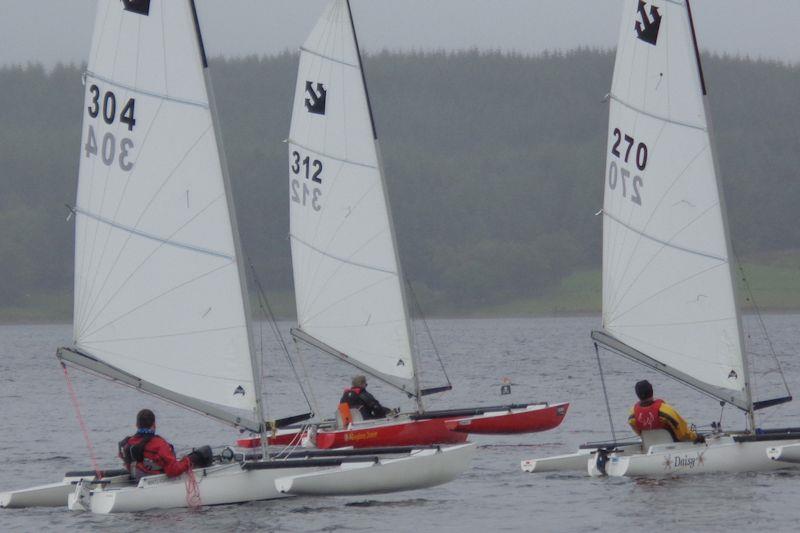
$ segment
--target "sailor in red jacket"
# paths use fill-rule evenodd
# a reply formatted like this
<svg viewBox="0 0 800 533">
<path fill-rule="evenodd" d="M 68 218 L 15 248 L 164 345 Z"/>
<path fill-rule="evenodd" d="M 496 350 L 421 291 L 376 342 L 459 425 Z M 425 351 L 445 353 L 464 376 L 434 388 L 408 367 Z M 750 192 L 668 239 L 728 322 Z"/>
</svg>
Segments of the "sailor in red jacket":
<svg viewBox="0 0 800 533">
<path fill-rule="evenodd" d="M 674 408 L 662 400 L 654 398 L 652 385 L 645 379 L 636 383 L 635 391 L 639 400 L 630 410 L 628 423 L 638 435 L 643 431 L 663 429 L 670 433 L 674 441 L 704 442 L 705 438 L 694 431 Z"/>
<path fill-rule="evenodd" d="M 169 477 L 179 476 L 193 467 L 205 467 L 212 463 L 211 448 L 205 445 L 179 460 L 175 456 L 173 446 L 155 433 L 156 427 L 154 413 L 148 409 L 142 409 L 137 415 L 137 432 L 133 435 L 125 438 L 119 444 L 119 455 L 134 478 L 150 475 L 165 474 Z"/>
<path fill-rule="evenodd" d="M 345 390 L 339 402 L 348 404 L 351 409 L 358 409 L 364 420 L 374 419 L 378 419 L 397 414 L 395 410 L 382 406 L 378 400 L 370 393 L 366 390 L 367 382 L 365 375 L 357 375 L 352 380 L 352 387 Z"/>
</svg>

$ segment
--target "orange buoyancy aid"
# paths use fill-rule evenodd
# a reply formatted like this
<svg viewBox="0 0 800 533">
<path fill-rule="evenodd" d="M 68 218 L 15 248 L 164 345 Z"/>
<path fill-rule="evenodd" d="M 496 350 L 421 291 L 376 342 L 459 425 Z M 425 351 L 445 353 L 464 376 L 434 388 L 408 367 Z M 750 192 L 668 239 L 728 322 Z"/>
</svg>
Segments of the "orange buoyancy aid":
<svg viewBox="0 0 800 533">
<path fill-rule="evenodd" d="M 639 431 L 665 429 L 669 429 L 662 423 L 660 415 L 660 407 L 664 402 L 660 399 L 656 399 L 650 405 L 642 406 L 642 402 L 638 402 L 634 407 L 634 417 Z"/>
</svg>

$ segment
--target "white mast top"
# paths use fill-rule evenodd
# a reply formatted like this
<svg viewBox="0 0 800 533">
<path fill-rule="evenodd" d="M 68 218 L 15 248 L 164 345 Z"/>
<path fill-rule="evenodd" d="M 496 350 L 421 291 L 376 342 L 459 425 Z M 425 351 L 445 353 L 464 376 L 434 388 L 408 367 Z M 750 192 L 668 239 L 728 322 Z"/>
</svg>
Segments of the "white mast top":
<svg viewBox="0 0 800 533">
<path fill-rule="evenodd" d="M 653 359 L 657 368 L 699 388 L 744 409 L 751 409 L 731 264 L 729 242 L 704 99 L 705 92 L 688 4 L 683 0 L 625 0 L 611 93 L 604 202 L 603 247 L 603 324 L 606 331 L 621 342 Z"/>
<path fill-rule="evenodd" d="M 416 393 L 415 368 L 399 264 L 366 89 L 363 80 L 357 44 L 346 0 L 334 0 L 328 7 L 301 49 L 289 144 L 290 223 L 292 256 L 299 330 L 364 370 L 412 394 Z"/>
<path fill-rule="evenodd" d="M 107 0 L 99 3 L 85 84 L 86 94 L 77 203 L 75 270 L 74 348 L 103 364 L 185 398 L 180 402 L 196 408 L 193 399 L 256 414 L 259 388 L 256 383 L 237 243 L 204 73 L 205 59 L 191 2 L 168 0 Z"/>
</svg>

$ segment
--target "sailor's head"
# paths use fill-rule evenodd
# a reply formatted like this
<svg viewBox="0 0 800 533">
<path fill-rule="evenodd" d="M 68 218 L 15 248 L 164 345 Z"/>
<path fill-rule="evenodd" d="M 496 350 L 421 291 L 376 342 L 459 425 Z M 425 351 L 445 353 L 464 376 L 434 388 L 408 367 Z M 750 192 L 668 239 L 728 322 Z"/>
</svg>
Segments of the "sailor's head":
<svg viewBox="0 0 800 533">
<path fill-rule="evenodd" d="M 362 375 L 355 375 L 357 376 L 353 377 L 351 383 L 352 387 L 365 388 L 367 385 L 367 381 L 366 376 Z"/>
<path fill-rule="evenodd" d="M 136 422 L 137 429 L 153 429 L 155 426 L 155 415 L 152 410 L 146 409 L 142 409 L 137 413 Z"/>
<path fill-rule="evenodd" d="M 643 401 L 649 399 L 653 397 L 653 388 L 649 381 L 645 380 L 641 380 L 635 384 L 635 391 L 638 398 Z"/>
</svg>

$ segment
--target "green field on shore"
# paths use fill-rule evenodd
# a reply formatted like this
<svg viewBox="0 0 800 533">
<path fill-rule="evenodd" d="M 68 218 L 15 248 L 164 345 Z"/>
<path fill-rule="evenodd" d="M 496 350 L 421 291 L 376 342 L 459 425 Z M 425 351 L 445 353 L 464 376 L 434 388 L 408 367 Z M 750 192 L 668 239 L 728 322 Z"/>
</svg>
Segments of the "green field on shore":
<svg viewBox="0 0 800 533">
<path fill-rule="evenodd" d="M 580 270 L 564 278 L 556 288 L 539 298 L 529 298 L 476 307 L 467 312 L 446 306 L 442 308 L 433 308 L 424 301 L 420 302 L 427 317 L 502 317 L 525 316 L 550 316 L 599 313 L 601 305 L 601 279 L 599 270 Z M 752 299 L 761 311 L 774 312 L 800 311 L 800 252 L 782 252 L 744 262 L 742 268 L 747 285 L 739 275 L 739 284 L 743 310 L 747 312 L 752 309 Z M 72 303 L 71 294 L 28 295 L 25 306 L 0 308 L 0 323 L 24 323 L 67 322 L 71 321 Z M 294 318 L 294 306 L 292 294 L 286 291 L 269 293 L 270 304 L 275 315 L 281 318 Z M 251 304 L 254 314 L 261 316 L 259 303 L 255 297 Z"/>
</svg>

